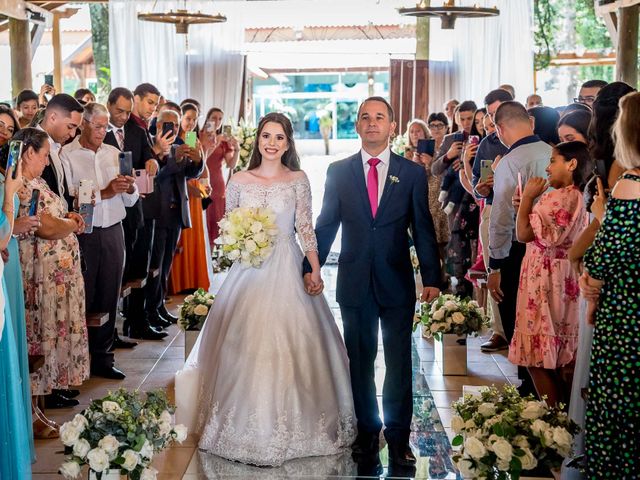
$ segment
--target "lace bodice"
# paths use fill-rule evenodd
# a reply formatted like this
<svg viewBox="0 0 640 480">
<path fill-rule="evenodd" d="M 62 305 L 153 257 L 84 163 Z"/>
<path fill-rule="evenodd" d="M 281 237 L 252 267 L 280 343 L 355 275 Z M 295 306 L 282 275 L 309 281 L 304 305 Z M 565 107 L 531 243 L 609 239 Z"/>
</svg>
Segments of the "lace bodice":
<svg viewBox="0 0 640 480">
<path fill-rule="evenodd" d="M 258 184 L 254 183 L 246 184 L 238 183 L 232 179 L 227 186 L 226 197 L 226 212 L 238 207 L 270 207 L 276 214 L 276 221 L 281 237 L 288 237 L 297 232 L 301 246 L 304 252 L 317 251 L 317 242 L 312 222 L 312 201 L 309 180 L 306 176 L 289 182 L 280 182 L 269 185 Z"/>
</svg>

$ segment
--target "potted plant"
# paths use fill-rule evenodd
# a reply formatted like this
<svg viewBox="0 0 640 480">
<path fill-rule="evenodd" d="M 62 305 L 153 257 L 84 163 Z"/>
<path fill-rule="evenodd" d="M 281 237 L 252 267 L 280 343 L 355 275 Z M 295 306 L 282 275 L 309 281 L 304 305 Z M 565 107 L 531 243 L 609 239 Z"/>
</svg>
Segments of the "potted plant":
<svg viewBox="0 0 640 480">
<path fill-rule="evenodd" d="M 462 447 L 454 454 L 453 459 L 464 478 L 495 480 L 517 480 L 537 468 L 542 467 L 553 472 L 559 469 L 564 459 L 571 454 L 574 435 L 578 432 L 578 427 L 563 410 L 563 405 L 552 407 L 548 406 L 545 401 L 536 401 L 533 396 L 521 397 L 516 388 L 510 385 L 501 389 L 494 387 L 483 387 L 478 395 L 466 395 L 460 400 L 453 403 L 452 407 L 456 414 L 452 417 L 451 427 L 456 435 L 452 441 L 453 447 Z"/>
<path fill-rule="evenodd" d="M 160 390 L 148 392 L 145 397 L 137 390 L 131 392 L 121 389 L 98 400 L 94 400 L 81 414 L 75 415 L 74 419 L 63 424 L 60 430 L 60 439 L 65 447 L 66 460 L 61 466 L 59 472 L 67 479 L 78 478 L 83 465 L 89 465 L 89 479 L 103 480 L 125 476 L 132 480 L 155 480 L 157 472 L 150 465 L 154 456 L 175 441 L 181 443 L 186 439 L 187 431 L 183 425 L 174 425 L 172 415 L 175 408 L 168 402 L 165 391 Z"/>
<path fill-rule="evenodd" d="M 179 327 L 185 332 L 185 359 L 188 357 L 193 347 L 211 306 L 214 302 L 215 296 L 201 288 L 192 294 L 185 297 L 184 302 L 178 309 L 179 314 L 178 323 Z"/>
<path fill-rule="evenodd" d="M 443 294 L 430 303 L 420 303 L 420 311 L 416 314 L 415 327 L 421 323 L 424 337 L 432 337 L 436 340 L 434 346 L 436 360 L 443 370 L 444 375 L 466 375 L 467 371 L 466 338 L 469 335 L 477 336 L 480 331 L 489 326 L 489 320 L 484 311 L 475 300 L 461 298 L 451 294 Z"/>
</svg>

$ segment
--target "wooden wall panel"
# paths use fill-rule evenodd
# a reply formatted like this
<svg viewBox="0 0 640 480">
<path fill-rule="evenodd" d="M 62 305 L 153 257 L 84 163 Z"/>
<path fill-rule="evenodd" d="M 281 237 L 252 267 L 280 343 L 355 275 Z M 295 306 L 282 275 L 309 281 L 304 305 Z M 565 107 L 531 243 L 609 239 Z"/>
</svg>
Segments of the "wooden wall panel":
<svg viewBox="0 0 640 480">
<path fill-rule="evenodd" d="M 401 134 L 406 130 L 406 126 L 409 121 L 414 118 L 420 118 L 426 121 L 428 101 L 428 61 L 422 60 L 402 60 L 392 59 L 390 65 L 390 101 L 395 113 L 398 126 L 398 133 Z"/>
</svg>

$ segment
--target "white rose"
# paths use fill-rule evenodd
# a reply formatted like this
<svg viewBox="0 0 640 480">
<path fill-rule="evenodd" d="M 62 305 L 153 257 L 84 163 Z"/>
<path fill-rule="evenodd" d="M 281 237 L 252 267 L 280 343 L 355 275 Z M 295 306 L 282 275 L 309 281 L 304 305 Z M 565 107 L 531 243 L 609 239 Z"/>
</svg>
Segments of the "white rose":
<svg viewBox="0 0 640 480">
<path fill-rule="evenodd" d="M 444 304 L 444 308 L 451 312 L 454 311 L 458 310 L 458 305 L 453 301 L 446 301 Z"/>
<path fill-rule="evenodd" d="M 66 422 L 61 426 L 60 431 L 60 439 L 62 443 L 66 446 L 73 446 L 79 438 L 80 432 L 78 428 L 71 422 Z"/>
<path fill-rule="evenodd" d="M 477 428 L 477 426 L 473 419 L 469 419 L 469 420 L 465 422 L 464 427 L 467 430 L 472 430 Z"/>
<path fill-rule="evenodd" d="M 529 448 L 522 448 L 525 453 L 525 455 L 519 458 L 522 464 L 522 468 L 525 470 L 531 470 L 535 468 L 538 464 L 537 460 Z"/>
<path fill-rule="evenodd" d="M 124 452 L 122 456 L 124 460 L 122 464 L 122 468 L 127 469 L 125 470 L 131 471 L 135 469 L 139 462 L 139 454 L 133 450 L 129 449 Z"/>
<path fill-rule="evenodd" d="M 172 417 L 168 410 L 164 410 L 159 417 L 158 421 L 159 420 L 161 422 L 171 423 L 172 419 Z"/>
<path fill-rule="evenodd" d="M 104 401 L 102 404 L 102 411 L 106 414 L 113 414 L 118 415 L 122 413 L 122 410 L 118 403 L 111 401 Z"/>
<path fill-rule="evenodd" d="M 245 246 L 247 252 L 251 253 L 257 250 L 258 247 L 257 246 L 256 242 L 253 240 L 250 239 L 246 241 Z"/>
<path fill-rule="evenodd" d="M 100 448 L 93 448 L 87 455 L 87 460 L 91 469 L 98 474 L 108 468 L 109 464 L 109 458 L 106 452 Z"/>
<path fill-rule="evenodd" d="M 84 439 L 80 439 L 74 444 L 73 449 L 73 454 L 76 456 L 84 459 L 91 448 L 89 442 Z"/>
<path fill-rule="evenodd" d="M 480 306 L 477 301 L 473 300 L 472 300 L 468 303 L 471 307 L 476 308 L 480 308 Z"/>
<path fill-rule="evenodd" d="M 555 427 L 553 430 L 553 441 L 560 447 L 559 452 L 564 455 L 568 455 L 571 449 L 573 441 L 573 437 L 565 428 L 561 427 Z"/>
<path fill-rule="evenodd" d="M 548 430 L 550 428 L 549 424 L 548 424 L 542 420 L 538 419 L 532 423 L 531 428 L 533 434 L 539 437 L 542 437 L 544 431 Z"/>
<path fill-rule="evenodd" d="M 176 441 L 180 444 L 186 440 L 188 432 L 187 427 L 181 424 L 179 424 L 174 426 L 175 437 Z"/>
<path fill-rule="evenodd" d="M 109 460 L 112 460 L 116 458 L 118 453 L 118 449 L 120 445 L 120 443 L 114 436 L 110 435 L 106 435 L 105 437 L 101 439 L 98 443 L 98 447 L 102 449 L 109 456 Z"/>
<path fill-rule="evenodd" d="M 203 305 L 197 305 L 194 309 L 194 314 L 200 316 L 206 315 L 207 314 L 209 310 L 208 310 L 207 306 Z"/>
<path fill-rule="evenodd" d="M 539 418 L 546 413 L 546 406 L 542 402 L 534 401 L 528 401 L 525 406 L 521 414 L 522 418 L 527 419 L 533 420 Z"/>
<path fill-rule="evenodd" d="M 472 458 L 476 460 L 480 459 L 486 455 L 487 451 L 483 443 L 478 439 L 474 437 L 466 438 L 464 445 L 464 452 Z"/>
<path fill-rule="evenodd" d="M 452 319 L 453 323 L 458 324 L 463 324 L 465 321 L 465 315 L 460 312 L 456 312 L 452 314 Z"/>
<path fill-rule="evenodd" d="M 79 464 L 73 461 L 69 461 L 62 464 L 58 472 L 63 475 L 65 479 L 73 479 L 77 478 L 80 474 L 81 470 Z"/>
<path fill-rule="evenodd" d="M 440 329 L 441 325 L 437 323 L 432 323 L 432 325 L 430 327 L 430 331 L 433 333 L 435 333 Z"/>
<path fill-rule="evenodd" d="M 473 466 L 473 462 L 471 458 L 464 456 L 457 462 L 457 467 L 464 478 L 471 478 L 475 479 L 478 475 L 477 470 Z"/>
<path fill-rule="evenodd" d="M 496 406 L 492 403 L 490 403 L 486 402 L 488 403 L 483 403 L 479 405 L 478 409 L 478 413 L 483 416 L 486 417 L 490 417 L 496 414 Z"/>
<path fill-rule="evenodd" d="M 207 301 L 207 305 L 212 305 L 214 301 L 213 299 L 208 299 Z"/>
<path fill-rule="evenodd" d="M 80 432 L 84 431 L 89 424 L 89 423 L 86 417 L 80 414 L 76 414 L 71 422 L 73 423 Z"/>
<path fill-rule="evenodd" d="M 254 241 L 258 243 L 259 244 L 263 244 L 267 241 L 267 237 L 266 233 L 262 232 L 260 232 L 253 236 Z"/>
<path fill-rule="evenodd" d="M 250 230 L 251 232 L 255 234 L 256 234 L 262 230 L 263 228 L 262 224 L 259 222 L 255 222 L 251 225 Z"/>
<path fill-rule="evenodd" d="M 543 432 L 542 438 L 544 441 L 545 446 L 550 446 L 554 443 L 553 438 L 553 430 L 550 428 Z"/>
<path fill-rule="evenodd" d="M 227 254 L 227 257 L 232 261 L 233 261 L 237 260 L 240 256 L 240 250 L 236 249 L 234 249 Z"/>
<path fill-rule="evenodd" d="M 519 435 L 515 437 L 513 441 L 513 445 L 518 447 L 522 449 L 527 449 L 530 447 L 529 443 L 527 439 L 524 435 Z"/>
<path fill-rule="evenodd" d="M 140 479 L 141 480 L 156 480 L 158 471 L 151 467 L 148 468 L 146 468 L 141 472 Z"/>
<path fill-rule="evenodd" d="M 462 431 L 465 426 L 465 423 L 462 417 L 456 415 L 452 417 L 451 422 L 451 427 L 453 431 L 457 434 L 458 434 Z"/>
<path fill-rule="evenodd" d="M 158 425 L 159 425 L 159 434 L 164 437 L 168 436 L 170 433 L 172 429 L 171 424 L 167 422 L 164 422 L 160 421 Z"/>
<path fill-rule="evenodd" d="M 506 462 L 510 462 L 512 458 L 513 454 L 513 449 L 511 445 L 506 439 L 500 438 L 492 445 L 492 451 L 496 454 L 498 458 Z"/>
<path fill-rule="evenodd" d="M 499 471 L 508 472 L 510 468 L 510 462 L 502 459 L 498 458 L 496 464 L 497 467 Z"/>
<path fill-rule="evenodd" d="M 145 440 L 145 442 L 142 447 L 140 451 L 140 456 L 146 458 L 150 460 L 153 458 L 153 454 L 154 454 L 152 445 L 150 444 L 148 440 Z"/>
<path fill-rule="evenodd" d="M 433 320 L 437 321 L 441 321 L 444 319 L 445 313 L 442 309 L 438 309 L 433 315 Z"/>
<path fill-rule="evenodd" d="M 193 295 L 187 295 L 189 296 L 185 297 L 184 301 L 185 303 L 189 303 L 189 302 L 193 301 L 194 297 Z"/>
</svg>

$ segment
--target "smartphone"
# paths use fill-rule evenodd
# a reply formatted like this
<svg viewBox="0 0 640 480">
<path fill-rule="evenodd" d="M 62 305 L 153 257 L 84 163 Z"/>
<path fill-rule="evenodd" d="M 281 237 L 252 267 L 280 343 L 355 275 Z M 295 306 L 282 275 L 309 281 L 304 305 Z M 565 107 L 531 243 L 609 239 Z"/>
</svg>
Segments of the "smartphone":
<svg viewBox="0 0 640 480">
<path fill-rule="evenodd" d="M 480 137 L 477 135 L 470 135 L 468 139 L 468 144 L 471 145 L 478 145 L 480 142 Z"/>
<path fill-rule="evenodd" d="M 90 180 L 83 179 L 85 180 L 80 180 L 78 191 L 78 203 L 80 206 L 84 204 L 91 204 L 93 195 L 93 182 Z"/>
<path fill-rule="evenodd" d="M 196 132 L 192 131 L 188 132 L 186 132 L 185 137 L 185 144 L 189 146 L 191 148 L 195 148 L 196 146 L 196 141 L 197 139 Z"/>
<path fill-rule="evenodd" d="M 517 175 L 518 188 L 518 192 L 519 196 L 522 196 L 523 190 L 523 184 L 522 175 L 519 171 Z"/>
<path fill-rule="evenodd" d="M 164 137 L 168 134 L 166 133 L 171 133 L 170 137 L 171 135 L 172 137 L 174 130 L 174 123 L 172 122 L 164 122 L 163 124 L 162 131 L 162 135 L 160 136 Z"/>
<path fill-rule="evenodd" d="M 28 216 L 33 216 L 37 215 L 38 205 L 39 203 L 40 191 L 39 189 L 35 189 L 32 191 L 32 195 L 30 200 L 29 207 Z"/>
<path fill-rule="evenodd" d="M 120 175 L 127 176 L 131 176 L 133 171 L 132 156 L 132 152 L 129 151 L 119 152 L 119 161 Z"/>
<path fill-rule="evenodd" d="M 6 168 L 7 173 L 11 167 L 12 171 L 12 178 L 15 179 L 17 175 L 18 165 L 20 161 L 23 147 L 23 142 L 20 140 L 12 140 L 9 144 L 9 151 Z"/>
<path fill-rule="evenodd" d="M 417 153 L 422 154 L 428 154 L 432 156 L 434 155 L 435 145 L 435 139 L 419 139 L 417 147 Z"/>
<path fill-rule="evenodd" d="M 135 183 L 138 188 L 138 192 L 143 195 L 153 193 L 154 189 L 154 177 L 149 175 L 148 174 L 145 169 L 137 169 L 134 171 Z"/>
<path fill-rule="evenodd" d="M 606 164 L 605 160 L 595 160 L 595 173 L 600 179 L 602 183 L 605 190 L 608 189 L 608 177 L 606 169 Z"/>
<path fill-rule="evenodd" d="M 480 171 L 480 181 L 482 182 L 486 182 L 493 174 L 492 168 L 493 161 L 491 160 L 481 160 Z"/>
<path fill-rule="evenodd" d="M 460 131 L 453 133 L 453 140 L 456 142 L 464 142 L 465 136 L 464 137 L 464 132 Z"/>
<path fill-rule="evenodd" d="M 85 228 L 84 233 L 92 233 L 93 229 L 92 223 L 93 221 L 94 205 L 91 203 L 84 203 L 80 205 L 79 209 L 79 213 L 83 219 L 85 224 Z"/>
<path fill-rule="evenodd" d="M 45 74 L 44 77 L 44 82 L 46 85 L 53 86 L 54 84 L 53 75 L 51 74 Z"/>
<path fill-rule="evenodd" d="M 226 137 L 231 137 L 232 135 L 232 129 L 231 125 L 224 125 L 222 131 L 223 135 Z"/>
</svg>

